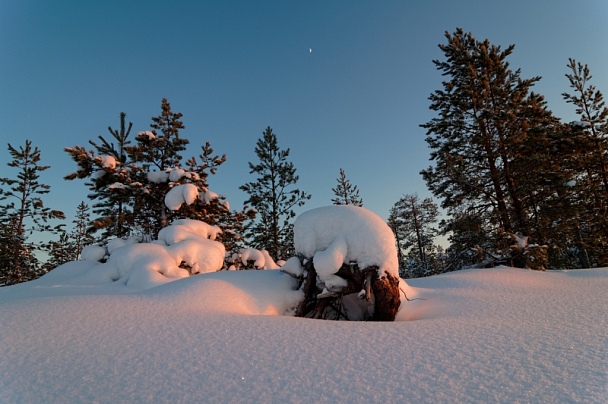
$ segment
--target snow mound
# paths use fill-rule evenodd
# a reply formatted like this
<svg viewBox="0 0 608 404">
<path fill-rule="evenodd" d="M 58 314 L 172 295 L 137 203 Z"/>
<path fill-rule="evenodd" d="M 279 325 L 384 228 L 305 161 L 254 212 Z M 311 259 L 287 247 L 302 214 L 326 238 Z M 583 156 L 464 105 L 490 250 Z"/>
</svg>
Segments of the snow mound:
<svg viewBox="0 0 608 404">
<path fill-rule="evenodd" d="M 294 225 L 295 251 L 308 259 L 312 258 L 317 272 L 326 285 L 341 286 L 345 280 L 334 275 L 344 263 L 356 261 L 362 269 L 374 265 L 379 267 L 378 276 L 389 274 L 397 278 L 399 277 L 396 245 L 394 235 L 389 226 L 376 214 L 361 207 L 346 205 L 335 205 L 315 209 L 305 212 L 298 217 Z"/>
<path fill-rule="evenodd" d="M 217 226 L 213 226 L 201 221 L 189 219 L 180 219 L 175 221 L 169 226 L 159 231 L 158 240 L 163 242 L 167 245 L 172 245 L 181 241 L 189 239 L 199 240 L 201 239 L 206 239 L 215 240 L 218 234 L 222 233 L 221 229 Z"/>
<path fill-rule="evenodd" d="M 278 269 L 279 267 L 272 258 L 266 250 L 259 250 L 252 248 L 243 248 L 239 250 L 238 258 L 245 266 L 248 261 L 253 261 L 254 268 L 259 269 Z"/>
<path fill-rule="evenodd" d="M 223 271 L 206 274 L 174 282 L 145 291 L 145 296 L 157 298 L 162 301 L 171 301 L 198 313 L 253 315 L 271 315 L 275 316 L 289 314 L 302 298 L 302 292 L 295 289 L 296 283 L 294 279 L 276 270 L 268 271 Z"/>
<path fill-rule="evenodd" d="M 138 243 L 135 238 L 111 240 L 105 248 L 100 246 L 87 246 L 82 253 L 83 259 L 87 262 L 99 261 L 109 255 L 107 262 L 85 267 L 80 271 L 74 270 L 73 265 L 63 265 L 50 272 L 54 283 L 62 279 L 72 285 L 99 285 L 115 283 L 139 290 L 147 289 L 195 274 L 219 271 L 223 265 L 225 254 L 225 247 L 214 239 L 221 231 L 218 227 L 209 225 L 200 221 L 184 219 L 176 221 L 159 232 L 158 240 L 148 243 Z M 69 272 L 69 280 L 61 275 L 64 271 Z"/>
<path fill-rule="evenodd" d="M 107 250 L 103 247 L 96 245 L 89 245 L 84 247 L 81 253 L 82 259 L 86 261 L 98 261 L 102 260 L 107 253 Z"/>
</svg>

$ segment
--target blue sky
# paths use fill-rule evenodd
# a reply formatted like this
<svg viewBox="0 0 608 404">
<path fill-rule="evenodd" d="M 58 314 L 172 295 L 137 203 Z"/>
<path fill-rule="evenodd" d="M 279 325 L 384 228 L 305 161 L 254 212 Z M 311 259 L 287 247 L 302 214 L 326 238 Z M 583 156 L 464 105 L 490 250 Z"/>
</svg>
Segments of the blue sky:
<svg viewBox="0 0 608 404">
<path fill-rule="evenodd" d="M 248 171 L 248 161 L 256 162 L 255 143 L 267 126 L 274 128 L 281 148 L 289 148 L 300 179 L 297 187 L 313 195 L 304 209 L 330 204 L 340 167 L 359 189 L 365 206 L 386 219 L 389 209 L 405 193 L 430 196 L 418 172 L 430 165 L 424 130 L 418 126 L 433 117 L 427 97 L 441 86 L 442 78 L 431 61 L 443 56 L 436 45 L 445 42 L 444 31 L 453 32 L 458 27 L 504 47 L 516 43 L 515 51 L 509 60 L 513 68 L 522 68 L 522 77 L 543 76 L 535 91 L 546 96 L 550 110 L 567 122 L 576 119 L 573 107 L 562 100 L 561 93 L 569 90 L 565 75 L 569 56 L 589 65 L 594 78 L 592 83 L 608 94 L 608 4 L 605 0 L 467 1 L 44 1 L 0 0 L 0 177 L 15 176 L 6 165 L 9 155 L 5 144 L 22 145 L 27 138 L 42 150 L 42 163 L 52 165 L 41 180 L 53 187 L 45 205 L 65 211 L 70 221 L 78 203 L 86 198 L 87 191 L 82 181 L 65 182 L 62 177 L 77 168 L 62 148 L 83 144 L 99 135 L 108 136 L 107 126 L 118 127 L 120 111 L 125 111 L 136 132 L 149 129 L 152 116 L 158 116 L 162 97 L 168 98 L 174 112 L 182 112 L 186 128 L 181 134 L 192 142 L 185 157 L 199 154 L 200 146 L 208 140 L 218 154 L 227 154 L 227 161 L 209 181 L 212 190 L 226 195 L 234 208 L 240 208 L 247 196 L 237 187 L 254 179 Z"/>
</svg>

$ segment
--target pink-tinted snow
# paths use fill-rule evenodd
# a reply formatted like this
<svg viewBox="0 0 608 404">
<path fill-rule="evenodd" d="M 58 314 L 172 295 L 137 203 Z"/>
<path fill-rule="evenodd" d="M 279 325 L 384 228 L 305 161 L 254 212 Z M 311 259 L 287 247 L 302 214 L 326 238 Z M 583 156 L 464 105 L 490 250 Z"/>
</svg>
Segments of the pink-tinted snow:
<svg viewBox="0 0 608 404">
<path fill-rule="evenodd" d="M 3 348 L 0 358 L 0 401 L 60 403 L 70 402 L 129 403 L 188 402 L 227 403 L 369 402 L 466 403 L 509 402 L 605 403 L 608 395 L 608 269 L 540 272 L 509 268 L 467 270 L 409 281 L 405 291 L 413 301 L 403 303 L 396 323 L 335 322 L 280 316 L 301 298 L 293 289 L 293 278 L 278 271 L 225 271 L 189 277 L 140 292 L 118 282 L 87 286 L 77 284 L 77 274 L 91 269 L 92 262 L 73 262 L 34 282 L 0 289 L 0 342 Z"/>
</svg>

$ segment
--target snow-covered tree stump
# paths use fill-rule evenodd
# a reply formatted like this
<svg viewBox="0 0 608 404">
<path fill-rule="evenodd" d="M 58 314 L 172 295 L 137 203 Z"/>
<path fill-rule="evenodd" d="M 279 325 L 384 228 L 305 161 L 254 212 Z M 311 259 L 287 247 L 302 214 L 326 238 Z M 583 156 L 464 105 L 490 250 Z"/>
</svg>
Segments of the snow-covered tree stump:
<svg viewBox="0 0 608 404">
<path fill-rule="evenodd" d="M 316 318 L 332 319 L 394 321 L 400 304 L 400 293 L 396 245 L 393 232 L 381 218 L 363 207 L 348 206 L 330 206 L 311 210 L 300 215 L 294 225 L 294 239 L 297 256 L 287 261 L 282 270 L 299 279 L 304 298 L 296 309 L 296 316 Z"/>
<path fill-rule="evenodd" d="M 394 321 L 400 305 L 400 298 L 399 279 L 389 274 L 378 277 L 378 266 L 367 267 L 361 270 L 356 263 L 342 265 L 336 275 L 344 279 L 348 283 L 344 288 L 328 292 L 323 282 L 319 280 L 312 260 L 308 260 L 304 266 L 304 271 L 301 277 L 301 287 L 305 296 L 296 309 L 295 316 L 321 319 L 350 320 Z"/>
</svg>

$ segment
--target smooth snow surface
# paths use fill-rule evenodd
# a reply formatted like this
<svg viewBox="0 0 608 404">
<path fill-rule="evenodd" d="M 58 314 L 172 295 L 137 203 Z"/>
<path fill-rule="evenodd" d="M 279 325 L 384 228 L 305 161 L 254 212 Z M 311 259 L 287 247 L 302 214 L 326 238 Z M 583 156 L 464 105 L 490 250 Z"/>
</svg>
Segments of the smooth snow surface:
<svg viewBox="0 0 608 404">
<path fill-rule="evenodd" d="M 608 269 L 541 272 L 509 268 L 466 270 L 432 277 L 408 280 L 405 290 L 409 298 L 426 299 L 403 302 L 397 322 L 387 323 L 321 321 L 283 316 L 302 296 L 293 289 L 293 278 L 278 271 L 225 271 L 194 276 L 139 292 L 117 282 L 93 286 L 78 286 L 69 280 L 97 264 L 89 261 L 73 262 L 33 282 L 0 289 L 0 401 L 10 403 L 64 403 L 68 402 L 131 403 L 299 403 L 303 402 L 466 403 L 510 402 L 603 403 L 608 402 Z"/>
</svg>

